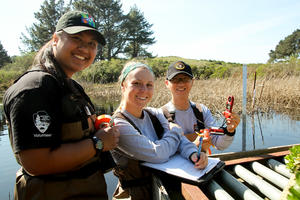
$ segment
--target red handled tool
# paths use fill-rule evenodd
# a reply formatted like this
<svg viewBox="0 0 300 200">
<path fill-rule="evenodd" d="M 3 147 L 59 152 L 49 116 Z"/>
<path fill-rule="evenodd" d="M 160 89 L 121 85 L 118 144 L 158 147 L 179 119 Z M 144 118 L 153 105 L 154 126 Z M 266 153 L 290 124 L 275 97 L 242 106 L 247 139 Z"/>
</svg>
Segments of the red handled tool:
<svg viewBox="0 0 300 200">
<path fill-rule="evenodd" d="M 229 117 L 229 113 L 232 113 L 232 110 L 234 102 L 234 97 L 233 96 L 229 96 L 226 104 L 226 109 L 224 113 L 225 118 L 228 118 Z"/>
</svg>

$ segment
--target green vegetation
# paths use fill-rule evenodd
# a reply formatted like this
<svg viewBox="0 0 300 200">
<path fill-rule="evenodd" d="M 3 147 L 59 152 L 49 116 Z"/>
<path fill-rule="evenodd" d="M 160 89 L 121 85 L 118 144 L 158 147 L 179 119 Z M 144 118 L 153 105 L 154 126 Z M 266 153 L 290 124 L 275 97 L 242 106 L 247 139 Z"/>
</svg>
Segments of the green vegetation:
<svg viewBox="0 0 300 200">
<path fill-rule="evenodd" d="M 169 64 L 178 60 L 182 60 L 191 65 L 196 79 L 200 80 L 217 79 L 225 79 L 239 77 L 242 73 L 242 64 L 236 63 L 228 63 L 223 61 L 187 59 L 178 57 L 157 57 L 155 58 L 145 58 L 135 59 L 146 63 L 152 67 L 157 78 L 164 78 Z M 75 79 L 79 81 L 91 83 L 110 83 L 117 82 L 121 70 L 123 66 L 128 60 L 124 59 L 111 59 L 110 61 L 106 60 L 98 61 L 93 64 L 88 68 L 81 72 L 75 75 Z M 247 65 L 248 71 L 250 75 L 256 71 L 259 79 L 285 78 L 290 77 L 300 77 L 300 59 L 292 58 L 288 61 L 278 63 L 256 64 L 251 64 Z M 8 85 L 21 74 L 30 68 L 36 53 L 28 53 L 21 56 L 16 56 L 12 58 L 12 62 L 7 64 L 0 68 L 0 83 L 5 90 L 6 87 L 2 85 Z M 250 80 L 253 76 L 249 76 Z"/>
<path fill-rule="evenodd" d="M 7 64 L 0 68 L 0 90 L 4 90 L 5 89 L 19 76 L 28 69 L 29 69 L 32 64 L 35 54 L 36 53 L 29 53 L 22 56 L 16 56 L 11 58 L 12 62 Z"/>
<path fill-rule="evenodd" d="M 23 52 L 32 52 L 37 51 L 47 42 L 52 38 L 52 35 L 55 31 L 55 27 L 60 17 L 66 12 L 70 10 L 80 10 L 86 12 L 94 17 L 96 26 L 103 35 L 106 40 L 107 44 L 99 49 L 96 60 L 110 60 L 114 58 L 119 58 L 120 56 L 130 58 L 141 56 L 152 57 L 151 53 L 147 52 L 147 47 L 155 43 L 155 38 L 151 36 L 155 33 L 151 30 L 152 24 L 148 23 L 144 17 L 143 13 L 135 6 L 132 7 L 129 12 L 124 14 L 120 0 L 75 0 L 71 1 L 66 5 L 65 1 L 61 0 L 44 0 L 39 11 L 34 13 L 36 20 L 37 21 L 27 28 L 27 33 L 22 33 L 21 39 L 24 45 Z"/>
<path fill-rule="evenodd" d="M 291 34 L 286 37 L 285 38 L 284 40 L 280 40 L 279 44 L 276 46 L 274 52 L 272 49 L 269 54 L 270 57 L 269 62 L 277 62 L 283 60 L 287 60 L 291 58 L 291 57 L 295 57 L 298 58 L 300 54 L 300 29 L 297 29 Z"/>
<path fill-rule="evenodd" d="M 295 173 L 295 183 L 289 190 L 290 194 L 288 194 L 287 199 L 290 200 L 299 200 L 300 198 L 300 170 L 299 172 L 300 166 L 300 145 L 296 146 L 292 146 L 294 147 L 290 148 L 290 154 L 284 157 L 287 161 L 287 168 L 291 170 L 291 172 Z"/>
<path fill-rule="evenodd" d="M 11 60 L 11 59 L 8 55 L 6 50 L 4 48 L 0 40 L 0 67 L 1 67 L 5 64 L 10 62 Z"/>
<path fill-rule="evenodd" d="M 287 167 L 290 171 L 294 173 L 298 170 L 300 169 L 300 145 L 296 146 L 292 146 L 294 147 L 290 148 L 290 154 L 286 156 L 285 157 L 285 158 L 287 162 Z"/>
</svg>

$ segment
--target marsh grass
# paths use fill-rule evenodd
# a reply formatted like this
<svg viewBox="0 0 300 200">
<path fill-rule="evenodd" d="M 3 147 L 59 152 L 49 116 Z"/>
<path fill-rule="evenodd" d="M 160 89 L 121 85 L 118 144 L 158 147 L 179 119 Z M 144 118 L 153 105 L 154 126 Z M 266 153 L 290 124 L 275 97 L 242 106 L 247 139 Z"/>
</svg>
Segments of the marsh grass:
<svg viewBox="0 0 300 200">
<path fill-rule="evenodd" d="M 282 77 L 280 78 L 259 79 L 256 81 L 255 104 L 255 111 L 264 112 L 264 113 L 275 112 L 295 115 L 299 115 L 300 111 L 300 81 L 299 77 Z M 235 96 L 234 111 L 241 114 L 242 108 L 242 99 L 243 91 L 242 78 L 237 76 L 226 79 L 195 80 L 192 90 L 190 94 L 190 99 L 195 102 L 204 104 L 211 110 L 214 115 L 220 115 L 225 108 L 225 104 L 228 96 L 231 95 Z M 101 99 L 102 102 L 117 105 L 121 98 L 121 91 L 118 83 L 106 84 L 94 84 L 84 83 L 83 85 L 89 96 L 96 100 Z M 170 101 L 170 94 L 164 84 L 164 78 L 156 79 L 154 95 L 148 106 L 159 107 Z M 247 111 L 248 113 L 252 112 L 253 90 L 253 80 L 249 77 L 247 84 Z"/>
</svg>

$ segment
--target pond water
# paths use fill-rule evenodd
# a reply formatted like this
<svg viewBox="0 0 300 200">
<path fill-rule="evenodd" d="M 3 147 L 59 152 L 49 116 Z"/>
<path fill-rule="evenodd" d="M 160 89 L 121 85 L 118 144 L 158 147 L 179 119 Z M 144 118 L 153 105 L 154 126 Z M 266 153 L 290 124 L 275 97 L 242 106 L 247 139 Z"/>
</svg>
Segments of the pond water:
<svg viewBox="0 0 300 200">
<path fill-rule="evenodd" d="M 292 119 L 289 116 L 272 113 L 274 114 L 263 115 L 261 114 L 252 116 L 247 116 L 246 121 L 246 133 L 243 137 L 242 132 L 242 120 L 236 131 L 236 135 L 234 141 L 230 147 L 222 152 L 234 152 L 251 150 L 284 145 L 296 144 L 300 144 L 300 118 L 299 116 Z M 16 162 L 10 146 L 7 127 L 4 122 L 5 122 L 2 112 L 2 108 L 0 105 L 0 199 L 13 199 L 13 194 L 15 178 L 15 173 L 20 167 Z M 110 172 L 105 175 L 108 185 L 108 192 L 110 200 L 117 183 L 116 177 Z M 213 148 L 212 149 L 212 153 L 222 153 Z M 217 122 L 221 125 L 222 119 Z M 109 111 L 105 113 L 111 113 Z"/>
</svg>

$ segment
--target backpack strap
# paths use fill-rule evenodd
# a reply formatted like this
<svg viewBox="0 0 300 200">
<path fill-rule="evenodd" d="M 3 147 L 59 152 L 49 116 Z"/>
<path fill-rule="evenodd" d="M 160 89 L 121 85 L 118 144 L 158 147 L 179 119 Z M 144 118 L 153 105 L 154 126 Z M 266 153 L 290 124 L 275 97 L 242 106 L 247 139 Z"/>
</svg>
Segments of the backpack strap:
<svg viewBox="0 0 300 200">
<path fill-rule="evenodd" d="M 154 128 L 157 135 L 158 139 L 161 139 L 163 135 L 164 131 L 164 129 L 161 124 L 157 117 L 151 113 L 148 109 L 144 109 L 148 114 L 152 122 L 152 124 Z"/>
<path fill-rule="evenodd" d="M 203 117 L 202 107 L 200 105 L 196 104 L 190 102 L 190 104 L 193 110 L 193 112 L 197 120 L 197 127 L 194 129 L 198 131 L 201 129 L 204 129 L 205 127 Z M 168 109 L 167 105 L 165 105 L 161 107 L 162 110 L 164 115 L 169 122 L 174 122 L 175 120 L 175 109 L 173 110 L 168 110 Z"/>
<path fill-rule="evenodd" d="M 201 106 L 193 103 L 190 103 L 191 106 L 193 110 L 195 116 L 197 120 L 197 125 L 196 130 L 199 131 L 200 129 L 204 129 L 205 127 L 203 118 L 203 114 Z"/>
<path fill-rule="evenodd" d="M 114 118 L 119 118 L 123 119 L 127 121 L 141 134 L 143 134 L 141 132 L 133 122 L 132 120 L 131 120 L 125 115 L 121 112 L 120 111 L 113 114 L 115 115 L 111 116 Z"/>
<path fill-rule="evenodd" d="M 162 106 L 161 108 L 165 117 L 168 121 L 169 122 L 173 122 L 174 124 L 175 118 L 175 110 L 171 110 L 169 111 L 166 105 Z"/>
<path fill-rule="evenodd" d="M 155 130 L 156 134 L 159 140 L 160 139 L 161 139 L 163 135 L 164 131 L 164 130 L 160 122 L 156 116 L 152 114 L 149 110 L 145 109 L 144 109 L 148 114 L 151 120 L 153 126 Z M 133 122 L 132 120 L 131 120 L 125 115 L 121 112 L 118 112 L 114 114 L 113 117 L 115 117 L 123 119 L 127 121 L 142 135 L 141 131 L 138 128 Z"/>
</svg>

